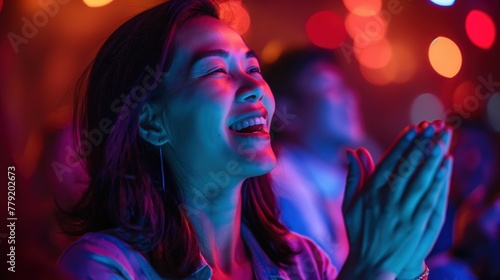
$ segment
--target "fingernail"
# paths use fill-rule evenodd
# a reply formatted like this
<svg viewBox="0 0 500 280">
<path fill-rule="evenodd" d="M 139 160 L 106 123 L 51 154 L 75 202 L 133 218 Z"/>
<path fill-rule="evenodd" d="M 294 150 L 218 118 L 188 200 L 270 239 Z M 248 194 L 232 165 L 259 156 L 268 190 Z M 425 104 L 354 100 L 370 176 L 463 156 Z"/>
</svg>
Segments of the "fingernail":
<svg viewBox="0 0 500 280">
<path fill-rule="evenodd" d="M 445 122 L 442 120 L 435 120 L 433 123 L 437 128 L 441 130 L 445 128 Z"/>
<path fill-rule="evenodd" d="M 419 127 L 417 128 L 424 129 L 430 124 L 426 121 L 424 121 L 420 122 L 417 126 Z"/>
</svg>

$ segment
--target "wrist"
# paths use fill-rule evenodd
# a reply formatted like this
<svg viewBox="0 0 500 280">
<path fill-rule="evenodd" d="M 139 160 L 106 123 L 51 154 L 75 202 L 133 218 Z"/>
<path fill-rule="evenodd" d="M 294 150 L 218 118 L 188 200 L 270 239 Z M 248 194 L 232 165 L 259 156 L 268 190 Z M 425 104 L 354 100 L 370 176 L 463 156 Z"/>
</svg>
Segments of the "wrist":
<svg viewBox="0 0 500 280">
<path fill-rule="evenodd" d="M 338 276 L 337 280 L 352 279 L 363 279 L 386 280 L 392 280 L 396 279 L 396 274 L 390 271 L 384 271 L 377 268 L 366 263 L 361 260 L 354 259 L 351 257 L 349 255 L 341 270 Z"/>
<path fill-rule="evenodd" d="M 416 265 L 412 267 L 405 267 L 397 277 L 396 279 L 399 280 L 426 280 L 429 274 L 429 269 L 426 265 L 425 262 L 422 262 L 418 265 Z"/>
</svg>

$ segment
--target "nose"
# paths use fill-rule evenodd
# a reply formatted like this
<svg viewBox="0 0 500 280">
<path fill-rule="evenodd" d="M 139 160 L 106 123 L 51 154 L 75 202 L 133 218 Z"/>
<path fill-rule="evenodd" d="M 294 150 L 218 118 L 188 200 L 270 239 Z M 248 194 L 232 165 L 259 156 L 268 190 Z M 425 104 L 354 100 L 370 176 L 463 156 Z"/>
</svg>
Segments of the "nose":
<svg viewBox="0 0 500 280">
<path fill-rule="evenodd" d="M 239 102 L 255 102 L 263 99 L 265 89 L 264 91 L 263 81 L 260 81 L 250 76 L 246 75 L 240 78 L 242 79 L 236 95 L 236 100 Z"/>
</svg>

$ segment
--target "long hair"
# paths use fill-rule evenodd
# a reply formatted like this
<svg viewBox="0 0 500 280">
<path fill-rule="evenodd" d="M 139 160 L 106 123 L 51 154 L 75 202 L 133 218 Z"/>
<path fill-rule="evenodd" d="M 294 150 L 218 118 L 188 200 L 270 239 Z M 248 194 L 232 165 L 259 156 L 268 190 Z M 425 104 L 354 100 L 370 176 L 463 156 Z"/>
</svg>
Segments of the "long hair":
<svg viewBox="0 0 500 280">
<path fill-rule="evenodd" d="M 138 132 L 139 116 L 144 105 L 148 102 L 162 99 L 166 90 L 158 85 L 162 78 L 161 73 L 169 70 L 176 47 L 175 36 L 180 26 L 190 19 L 204 15 L 218 18 L 218 6 L 211 0 L 174 0 L 159 5 L 141 13 L 127 21 L 110 36 L 100 49 L 95 59 L 81 81 L 85 84 L 84 93 L 76 96 L 74 119 L 79 150 L 90 178 L 89 186 L 76 206 L 69 210 L 60 209 L 59 218 L 63 231 L 72 236 L 109 229 L 117 229 L 121 238 L 135 249 L 144 255 L 159 274 L 165 277 L 185 277 L 193 273 L 200 264 L 200 251 L 194 229 L 185 211 L 177 183 L 168 164 L 163 167 L 167 186 L 164 191 L 160 173 L 151 170 L 160 170 L 160 159 L 157 148 L 141 139 Z M 273 262 L 281 267 L 292 264 L 292 258 L 296 253 L 287 242 L 285 237 L 289 231 L 279 220 L 278 208 L 267 175 L 247 179 L 242 188 L 242 220 L 254 234 L 260 245 Z"/>
</svg>

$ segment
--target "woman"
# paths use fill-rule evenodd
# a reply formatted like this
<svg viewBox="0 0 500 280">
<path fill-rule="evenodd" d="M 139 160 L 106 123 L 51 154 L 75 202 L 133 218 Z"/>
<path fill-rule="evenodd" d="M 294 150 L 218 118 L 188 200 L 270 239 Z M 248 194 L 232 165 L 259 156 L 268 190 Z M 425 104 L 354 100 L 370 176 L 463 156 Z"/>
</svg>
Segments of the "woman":
<svg viewBox="0 0 500 280">
<path fill-rule="evenodd" d="M 60 271 L 66 278 L 117 279 L 158 279 L 163 278 L 212 279 L 333 279 L 337 273 L 324 254 L 312 241 L 288 231 L 278 220 L 276 203 L 266 175 L 273 167 L 276 160 L 270 144 L 269 130 L 274 109 L 273 95 L 261 75 L 257 59 L 234 30 L 218 19 L 216 6 L 209 0 L 174 0 L 150 9 L 129 20 L 114 32 L 101 48 L 89 73 L 86 94 L 81 102 L 81 126 L 77 131 L 85 137 L 80 139 L 81 151 L 86 157 L 90 183 L 82 199 L 71 212 L 71 223 L 66 223 L 66 232 L 83 236 L 63 253 L 59 262 Z M 351 165 L 344 203 L 344 210 L 351 250 L 338 279 L 386 279 L 419 277 L 424 271 L 423 261 L 441 225 L 451 161 L 446 155 L 449 133 L 441 122 L 407 130 L 374 173 L 370 155 L 362 150 L 349 153 Z M 435 152 L 427 154 L 418 147 L 421 143 Z M 402 159 L 411 158 L 404 168 Z M 387 180 L 391 172 L 396 180 Z M 420 154 L 419 162 L 412 162 Z"/>
</svg>

